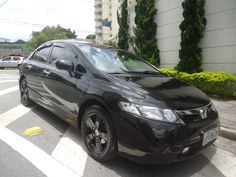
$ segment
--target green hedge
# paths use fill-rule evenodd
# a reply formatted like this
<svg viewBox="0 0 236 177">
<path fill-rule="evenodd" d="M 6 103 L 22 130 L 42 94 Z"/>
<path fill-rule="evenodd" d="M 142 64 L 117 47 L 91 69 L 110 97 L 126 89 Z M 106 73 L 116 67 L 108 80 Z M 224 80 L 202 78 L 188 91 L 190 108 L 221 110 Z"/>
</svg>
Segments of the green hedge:
<svg viewBox="0 0 236 177">
<path fill-rule="evenodd" d="M 189 84 L 197 87 L 203 91 L 210 94 L 213 94 L 225 96 L 235 96 L 236 88 L 236 75 L 226 72 L 203 72 L 190 74 L 183 72 L 176 71 L 176 70 L 162 68 L 161 71 L 179 80 Z"/>
</svg>

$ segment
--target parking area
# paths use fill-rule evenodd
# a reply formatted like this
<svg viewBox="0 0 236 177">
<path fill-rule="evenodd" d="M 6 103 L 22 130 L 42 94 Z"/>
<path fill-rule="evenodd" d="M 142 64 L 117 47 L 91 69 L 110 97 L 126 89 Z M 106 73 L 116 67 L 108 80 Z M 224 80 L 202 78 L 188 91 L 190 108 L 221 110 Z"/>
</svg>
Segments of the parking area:
<svg viewBox="0 0 236 177">
<path fill-rule="evenodd" d="M 40 106 L 36 105 L 29 108 L 22 106 L 20 102 L 20 96 L 18 86 L 18 70 L 0 70 L 0 160 L 0 176 L 5 177 L 22 176 L 26 177 L 47 176 L 83 176 L 87 177 L 102 176 L 114 177 L 119 176 L 125 176 L 130 177 L 134 176 L 145 177 L 157 176 L 164 177 L 187 177 L 191 176 L 198 177 L 225 177 L 234 177 L 236 173 L 236 155 L 220 148 L 216 144 L 206 149 L 203 153 L 192 159 L 174 164 L 164 165 L 142 165 L 120 158 L 106 164 L 98 163 L 88 156 L 83 147 L 80 132 L 63 121 L 59 118 Z M 24 134 L 25 130 L 36 127 L 34 130 L 40 129 L 40 131 L 31 136 Z"/>
</svg>

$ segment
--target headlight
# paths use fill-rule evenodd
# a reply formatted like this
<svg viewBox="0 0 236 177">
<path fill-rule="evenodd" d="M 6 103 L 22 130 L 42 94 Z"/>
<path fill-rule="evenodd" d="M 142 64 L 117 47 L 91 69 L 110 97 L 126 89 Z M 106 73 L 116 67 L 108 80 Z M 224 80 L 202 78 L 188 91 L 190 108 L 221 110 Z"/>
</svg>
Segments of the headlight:
<svg viewBox="0 0 236 177">
<path fill-rule="evenodd" d="M 177 116 L 174 111 L 173 111 L 169 109 L 163 109 L 155 107 L 149 106 L 140 105 L 132 103 L 120 102 L 119 104 L 122 110 L 123 110 L 130 113 L 134 114 L 138 116 L 140 116 L 151 119 L 156 120 L 175 123 L 183 123 Z"/>
<path fill-rule="evenodd" d="M 211 100 L 210 104 L 211 108 L 213 111 L 217 111 L 216 107 L 215 106 Z"/>
<path fill-rule="evenodd" d="M 120 105 L 121 109 L 122 109 L 127 112 L 132 113 L 139 116 L 141 115 L 139 111 L 135 105 L 131 103 L 121 102 L 120 101 Z"/>
</svg>

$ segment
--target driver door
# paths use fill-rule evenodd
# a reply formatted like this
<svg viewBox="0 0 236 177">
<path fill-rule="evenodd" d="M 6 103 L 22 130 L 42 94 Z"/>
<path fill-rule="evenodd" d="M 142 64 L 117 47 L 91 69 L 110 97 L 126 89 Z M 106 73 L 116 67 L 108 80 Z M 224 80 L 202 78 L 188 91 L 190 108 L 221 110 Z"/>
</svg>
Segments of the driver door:
<svg viewBox="0 0 236 177">
<path fill-rule="evenodd" d="M 77 116 L 76 107 L 76 102 L 77 98 L 75 92 L 76 94 L 76 78 L 72 76 L 72 71 L 61 70 L 57 68 L 55 64 L 57 60 L 67 60 L 72 61 L 74 64 L 77 60 L 76 55 L 72 49 L 68 46 L 64 44 L 60 43 L 58 43 L 53 45 L 53 48 L 50 56 L 49 65 L 48 64 L 46 68 L 43 69 L 47 72 L 47 74 L 41 75 L 44 85 L 45 95 L 47 100 L 51 103 L 52 109 L 52 110 L 56 110 L 61 116 L 63 118 L 68 122 L 72 124 L 76 123 Z"/>
</svg>

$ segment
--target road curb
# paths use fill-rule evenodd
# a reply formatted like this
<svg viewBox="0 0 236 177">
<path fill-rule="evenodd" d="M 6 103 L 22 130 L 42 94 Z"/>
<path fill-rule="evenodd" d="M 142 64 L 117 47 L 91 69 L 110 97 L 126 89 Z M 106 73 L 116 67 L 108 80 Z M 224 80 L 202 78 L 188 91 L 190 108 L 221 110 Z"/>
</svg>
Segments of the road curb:
<svg viewBox="0 0 236 177">
<path fill-rule="evenodd" d="M 226 138 L 236 141 L 236 130 L 228 129 L 229 128 L 220 127 L 219 137 L 220 136 L 221 136 L 225 138 Z"/>
</svg>

